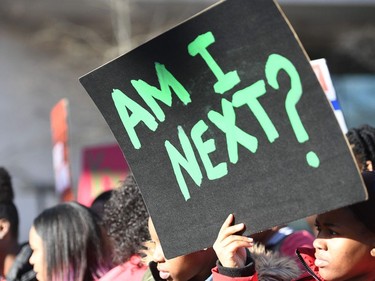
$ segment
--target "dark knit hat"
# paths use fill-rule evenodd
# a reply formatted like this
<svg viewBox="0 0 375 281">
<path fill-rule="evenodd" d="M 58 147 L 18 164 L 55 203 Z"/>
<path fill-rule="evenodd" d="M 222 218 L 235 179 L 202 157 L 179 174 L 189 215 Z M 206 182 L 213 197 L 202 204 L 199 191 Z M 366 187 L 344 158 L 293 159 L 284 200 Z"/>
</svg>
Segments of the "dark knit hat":
<svg viewBox="0 0 375 281">
<path fill-rule="evenodd" d="M 368 193 L 368 200 L 349 206 L 349 207 L 353 212 L 358 219 L 371 231 L 375 234 L 375 215 L 374 217 L 375 211 L 375 172 L 364 171 L 366 172 L 362 172 L 362 176 Z"/>
</svg>

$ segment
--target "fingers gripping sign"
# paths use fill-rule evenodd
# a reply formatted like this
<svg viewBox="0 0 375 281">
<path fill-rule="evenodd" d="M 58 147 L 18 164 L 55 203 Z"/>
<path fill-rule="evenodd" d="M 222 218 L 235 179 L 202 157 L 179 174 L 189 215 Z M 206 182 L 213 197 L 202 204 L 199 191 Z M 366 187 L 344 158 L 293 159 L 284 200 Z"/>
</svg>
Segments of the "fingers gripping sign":
<svg viewBox="0 0 375 281">
<path fill-rule="evenodd" d="M 230 214 L 225 221 L 222 226 L 220 230 L 217 238 L 213 246 L 214 249 L 220 262 L 224 267 L 237 268 L 243 267 L 245 265 L 247 256 L 246 249 L 253 246 L 253 239 L 245 236 L 240 235 L 245 229 L 245 224 L 242 223 L 238 224 L 234 224 L 234 215 Z"/>
</svg>

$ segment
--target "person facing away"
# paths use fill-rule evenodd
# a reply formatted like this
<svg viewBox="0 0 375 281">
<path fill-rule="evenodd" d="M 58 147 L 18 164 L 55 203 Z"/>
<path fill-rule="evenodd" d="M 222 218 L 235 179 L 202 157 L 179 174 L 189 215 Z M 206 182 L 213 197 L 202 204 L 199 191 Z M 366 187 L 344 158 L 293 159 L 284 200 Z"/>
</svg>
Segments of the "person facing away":
<svg viewBox="0 0 375 281">
<path fill-rule="evenodd" d="M 28 261 L 31 254 L 31 250 L 27 242 L 21 243 L 18 242 L 19 223 L 19 218 L 18 211 L 13 201 L 14 199 L 14 194 L 11 177 L 7 170 L 3 167 L 0 167 L 0 280 L 15 281 L 32 281 L 36 280 L 35 273 Z"/>
<path fill-rule="evenodd" d="M 351 147 L 359 168 L 362 171 L 373 171 L 375 163 L 375 128 L 369 125 L 365 124 L 357 127 L 350 128 L 346 134 L 346 136 Z"/>
<path fill-rule="evenodd" d="M 166 259 L 163 252 L 158 236 L 151 218 L 149 218 L 148 223 L 151 240 L 147 244 L 148 248 L 147 252 L 148 256 L 146 258 L 150 260 L 149 267 L 150 271 L 146 272 L 143 281 L 162 281 L 166 280 L 171 281 L 204 281 L 212 280 L 211 270 L 215 265 L 217 258 L 213 249 L 209 248 L 185 255 L 180 256 L 170 259 Z"/>
<path fill-rule="evenodd" d="M 35 218 L 29 233 L 29 240 L 31 248 L 33 252 L 30 258 L 30 262 L 33 266 L 34 270 L 39 281 L 88 281 L 98 280 L 113 267 L 112 262 L 112 250 L 104 229 L 100 226 L 98 217 L 88 208 L 76 202 L 61 203 L 51 208 L 46 209 Z"/>
<path fill-rule="evenodd" d="M 103 223 L 112 242 L 114 251 L 113 254 L 114 262 L 117 266 L 105 275 L 106 280 L 129 280 L 134 281 L 141 280 L 147 268 L 147 264 L 143 263 L 140 253 L 144 242 L 149 240 L 149 236 L 147 223 L 148 219 L 148 213 L 140 191 L 133 176 L 129 175 L 121 184 L 120 186 L 112 191 L 111 195 L 104 205 Z"/>
<path fill-rule="evenodd" d="M 375 222 L 374 218 L 375 208 L 375 172 L 364 171 L 362 175 L 369 196 L 369 200 L 317 215 L 316 224 L 318 234 L 313 244 L 314 249 L 301 248 L 296 251 L 307 271 L 298 277 L 289 280 L 347 281 L 375 281 Z M 217 267 L 213 269 L 213 280 L 218 281 L 227 281 L 231 280 L 242 281 L 271 280 L 259 278 L 259 270 L 255 262 L 247 252 L 246 248 L 252 246 L 248 238 L 235 234 L 244 228 L 244 224 L 231 225 L 234 215 L 230 215 L 222 226 L 214 245 L 219 261 Z M 226 273 L 227 268 L 231 269 L 231 274 Z"/>
<path fill-rule="evenodd" d="M 96 213 L 102 221 L 104 214 L 104 205 L 108 202 L 112 195 L 114 191 L 115 190 L 112 189 L 104 191 L 97 196 L 93 201 L 90 206 L 90 209 Z"/>
</svg>

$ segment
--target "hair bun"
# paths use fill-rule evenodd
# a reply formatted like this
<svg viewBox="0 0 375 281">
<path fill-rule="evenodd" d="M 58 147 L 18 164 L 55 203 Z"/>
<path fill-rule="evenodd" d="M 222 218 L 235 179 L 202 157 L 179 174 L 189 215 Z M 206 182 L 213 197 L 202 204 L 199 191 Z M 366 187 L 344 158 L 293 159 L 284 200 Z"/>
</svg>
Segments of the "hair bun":
<svg viewBox="0 0 375 281">
<path fill-rule="evenodd" d="M 0 203 L 11 202 L 13 202 L 14 198 L 14 194 L 10 175 L 6 169 L 2 167 L 0 167 Z"/>
</svg>

